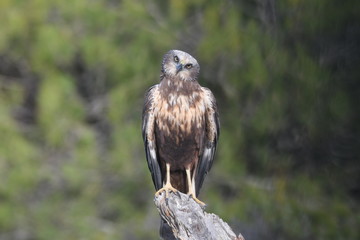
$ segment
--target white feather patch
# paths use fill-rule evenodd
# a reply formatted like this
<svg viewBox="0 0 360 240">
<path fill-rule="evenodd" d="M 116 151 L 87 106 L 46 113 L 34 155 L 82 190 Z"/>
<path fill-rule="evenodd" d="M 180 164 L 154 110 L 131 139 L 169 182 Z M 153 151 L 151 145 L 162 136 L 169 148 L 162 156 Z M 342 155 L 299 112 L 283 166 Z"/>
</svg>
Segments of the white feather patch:
<svg viewBox="0 0 360 240">
<path fill-rule="evenodd" d="M 150 155 L 152 159 L 156 159 L 156 152 L 154 146 L 153 141 L 150 141 L 149 143 L 149 147 Z"/>
</svg>

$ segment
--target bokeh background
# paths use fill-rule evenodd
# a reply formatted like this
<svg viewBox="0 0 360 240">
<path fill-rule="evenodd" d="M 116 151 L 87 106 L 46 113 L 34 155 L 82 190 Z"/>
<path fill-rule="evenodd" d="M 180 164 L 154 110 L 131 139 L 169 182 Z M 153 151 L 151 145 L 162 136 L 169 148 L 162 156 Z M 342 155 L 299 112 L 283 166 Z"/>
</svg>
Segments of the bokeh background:
<svg viewBox="0 0 360 240">
<path fill-rule="evenodd" d="M 359 239 L 360 211 L 360 123 L 360 7 L 357 1 L 317 0 L 227 0 L 221 1 L 101 0 L 31 0 L 0 0 L 0 240 L 63 240 L 72 239 L 107 240 L 158 239 L 159 216 L 153 203 L 154 189 L 145 159 L 141 134 L 141 115 L 144 91 L 159 81 L 161 56 L 170 49 L 181 49 L 195 56 L 201 65 L 200 83 L 213 91 L 218 101 L 222 129 L 215 163 L 204 184 L 200 199 L 208 204 L 207 211 L 216 213 L 231 225 L 235 232 L 241 232 L 247 240 L 282 239 Z"/>
</svg>

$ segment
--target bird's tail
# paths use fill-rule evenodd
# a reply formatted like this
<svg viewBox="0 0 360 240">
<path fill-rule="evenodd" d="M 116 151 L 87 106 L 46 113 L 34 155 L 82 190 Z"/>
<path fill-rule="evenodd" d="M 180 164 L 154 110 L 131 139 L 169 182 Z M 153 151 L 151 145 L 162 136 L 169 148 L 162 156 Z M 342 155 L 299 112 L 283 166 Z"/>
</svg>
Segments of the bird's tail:
<svg viewBox="0 0 360 240">
<path fill-rule="evenodd" d="M 176 238 L 175 238 L 171 228 L 162 218 L 161 220 L 160 227 L 160 231 L 159 229 L 161 239 L 166 240 L 176 240 Z"/>
</svg>

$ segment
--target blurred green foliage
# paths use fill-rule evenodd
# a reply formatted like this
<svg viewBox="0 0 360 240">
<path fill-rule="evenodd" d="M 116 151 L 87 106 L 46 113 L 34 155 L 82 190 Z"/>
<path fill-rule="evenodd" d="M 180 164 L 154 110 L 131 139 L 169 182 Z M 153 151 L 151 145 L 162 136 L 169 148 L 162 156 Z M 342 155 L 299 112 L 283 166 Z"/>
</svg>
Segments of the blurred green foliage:
<svg viewBox="0 0 360 240">
<path fill-rule="evenodd" d="M 154 190 L 145 160 L 140 127 L 143 94 L 148 87 L 158 82 L 162 55 L 170 49 L 182 49 L 195 56 L 202 66 L 200 84 L 211 88 L 218 100 L 222 130 L 215 164 L 205 183 L 200 199 L 209 204 L 208 210 L 218 214 L 247 239 L 359 239 L 360 146 L 359 141 L 359 104 L 360 8 L 354 1 L 310 0 L 219 1 L 103 0 L 48 1 L 44 0 L 0 0 L 0 239 L 158 239 L 159 217 L 152 202 Z"/>
</svg>

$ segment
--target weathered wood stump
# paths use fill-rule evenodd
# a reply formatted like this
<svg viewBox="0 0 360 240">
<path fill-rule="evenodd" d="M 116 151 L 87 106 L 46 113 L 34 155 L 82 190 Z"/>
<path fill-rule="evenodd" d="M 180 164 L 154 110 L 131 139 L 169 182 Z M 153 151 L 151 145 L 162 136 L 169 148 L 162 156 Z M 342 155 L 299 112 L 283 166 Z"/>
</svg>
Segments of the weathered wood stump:
<svg viewBox="0 0 360 240">
<path fill-rule="evenodd" d="M 180 192 L 175 193 L 171 192 L 167 199 L 164 192 L 154 199 L 155 204 L 161 216 L 168 224 L 171 227 L 176 239 L 187 240 L 198 240 L 202 239 L 211 240 L 245 240 L 240 233 L 237 237 L 228 224 L 216 215 L 214 214 L 205 212 L 203 208 L 189 196 Z"/>
</svg>

